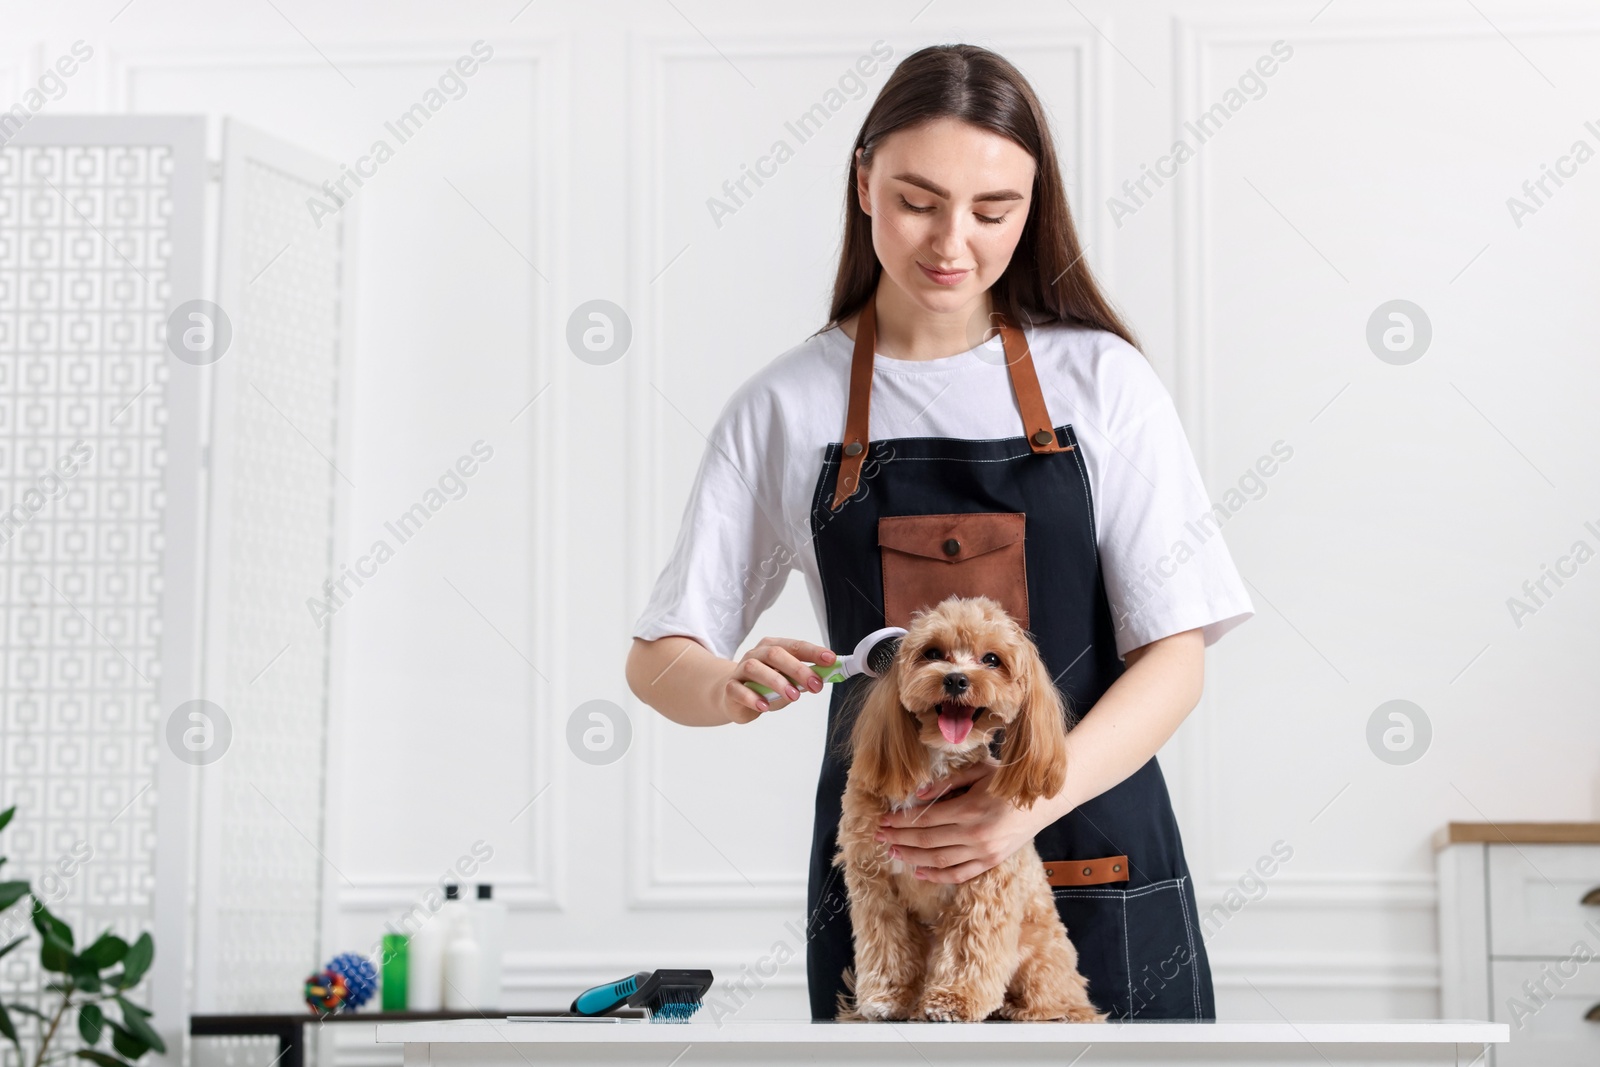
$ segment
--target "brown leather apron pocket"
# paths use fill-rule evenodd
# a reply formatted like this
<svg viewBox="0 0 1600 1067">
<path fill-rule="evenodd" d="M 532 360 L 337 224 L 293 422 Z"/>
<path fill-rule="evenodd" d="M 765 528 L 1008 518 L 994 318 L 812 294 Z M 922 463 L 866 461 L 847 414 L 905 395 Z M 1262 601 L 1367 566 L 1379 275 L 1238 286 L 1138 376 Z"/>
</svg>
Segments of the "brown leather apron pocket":
<svg viewBox="0 0 1600 1067">
<path fill-rule="evenodd" d="M 893 516 L 881 516 L 878 522 L 878 540 L 882 561 L 885 625 L 908 627 L 913 612 L 932 607 L 949 596 L 987 596 L 997 601 L 1024 630 L 1029 624 L 1026 569 L 1024 547 L 1026 514 L 1021 512 L 994 512 Z"/>
<path fill-rule="evenodd" d="M 1052 887 L 1062 887 L 1092 885 L 1128 880 L 1129 863 L 1126 854 L 1085 860 L 1043 860 L 1047 880 Z"/>
</svg>

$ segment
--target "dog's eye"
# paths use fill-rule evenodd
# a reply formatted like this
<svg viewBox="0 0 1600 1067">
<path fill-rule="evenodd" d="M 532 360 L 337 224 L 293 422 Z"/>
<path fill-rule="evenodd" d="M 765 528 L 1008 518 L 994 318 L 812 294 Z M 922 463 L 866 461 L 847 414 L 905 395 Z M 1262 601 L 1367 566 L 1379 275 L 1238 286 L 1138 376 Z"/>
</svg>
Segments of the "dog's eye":
<svg viewBox="0 0 1600 1067">
<path fill-rule="evenodd" d="M 935 647 L 929 647 L 924 650 L 923 655 L 925 659 L 932 660 L 939 660 L 943 658 L 941 650 Z"/>
<path fill-rule="evenodd" d="M 982 658 L 982 662 L 986 665 L 993 668 L 999 668 L 1003 665 L 1000 657 L 996 654 L 991 652 L 986 654 Z"/>
</svg>

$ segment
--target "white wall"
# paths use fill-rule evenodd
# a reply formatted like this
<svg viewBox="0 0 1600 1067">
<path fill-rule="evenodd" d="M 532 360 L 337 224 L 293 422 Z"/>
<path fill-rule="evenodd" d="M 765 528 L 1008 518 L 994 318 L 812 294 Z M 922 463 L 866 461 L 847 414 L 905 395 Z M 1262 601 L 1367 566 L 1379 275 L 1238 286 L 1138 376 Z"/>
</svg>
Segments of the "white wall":
<svg viewBox="0 0 1600 1067">
<path fill-rule="evenodd" d="M 1579 541 L 1600 545 L 1600 486 L 1594 464 L 1600 164 L 1584 166 L 1519 226 L 1505 203 L 1581 139 L 1600 147 L 1596 5 L 1152 2 L 811 4 L 765 10 L 717 0 L 591 4 L 215 4 L 112 2 L 9 11 L 0 53 L 0 101 L 14 101 L 78 37 L 97 51 L 47 111 L 225 112 L 336 161 L 352 163 L 479 38 L 495 55 L 363 188 L 350 544 L 364 548 L 480 439 L 495 455 L 342 609 L 336 764 L 330 770 L 331 854 L 340 891 L 335 948 L 363 948 L 479 839 L 495 850 L 486 872 L 513 903 L 507 998 L 520 1005 L 561 1004 L 583 985 L 651 966 L 704 965 L 733 978 L 800 922 L 824 705 L 814 700 L 752 727 L 698 732 L 663 721 L 631 698 L 622 676 L 630 626 L 671 543 L 707 428 L 736 384 L 821 324 L 833 267 L 846 152 L 871 98 L 852 100 L 720 229 L 704 204 L 881 39 L 899 59 L 924 44 L 961 39 L 996 47 L 1023 68 L 1049 104 L 1089 257 L 1177 400 L 1213 498 L 1237 511 L 1224 532 L 1259 614 L 1210 651 L 1205 700 L 1162 753 L 1205 912 L 1281 840 L 1294 855 L 1209 941 L 1223 1017 L 1426 1017 L 1438 1009 L 1430 833 L 1446 820 L 1586 820 L 1600 808 L 1593 709 L 1599 578 L 1584 566 L 1519 627 L 1506 602 Z M 1157 159 L 1279 39 L 1294 52 L 1149 202 L 1119 222 L 1106 201 Z M 564 345 L 568 312 L 595 297 L 621 304 L 634 327 L 627 355 L 597 368 Z M 596 768 L 568 751 L 567 716 L 591 698 L 623 704 L 634 734 L 625 758 Z M 1391 698 L 1415 701 L 1432 722 L 1431 750 L 1407 767 L 1380 762 L 1365 739 L 1372 711 Z M 1425 309 L 1434 335 L 1423 359 L 1400 367 L 1377 359 L 1364 338 L 1374 308 L 1400 297 Z M 746 1015 L 804 1015 L 804 956 L 797 953 Z M 795 581 L 760 630 L 816 636 L 804 590 Z M 1294 454 L 1252 491 L 1249 472 L 1281 440 Z"/>
</svg>

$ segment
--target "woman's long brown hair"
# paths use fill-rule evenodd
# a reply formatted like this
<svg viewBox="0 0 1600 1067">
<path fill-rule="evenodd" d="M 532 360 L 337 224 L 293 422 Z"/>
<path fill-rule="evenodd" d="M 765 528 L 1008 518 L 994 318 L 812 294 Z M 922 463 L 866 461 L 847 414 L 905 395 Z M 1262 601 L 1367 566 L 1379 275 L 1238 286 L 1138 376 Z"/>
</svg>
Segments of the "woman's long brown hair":
<svg viewBox="0 0 1600 1067">
<path fill-rule="evenodd" d="M 1012 64 L 992 51 L 966 43 L 925 47 L 903 60 L 880 91 L 853 145 L 846 184 L 844 238 L 826 331 L 858 311 L 875 289 L 882 269 L 873 247 L 870 217 L 862 210 L 857 194 L 856 149 L 862 149 L 862 162 L 870 164 L 875 147 L 890 133 L 940 118 L 954 118 L 1005 137 L 1026 150 L 1037 163 L 1029 214 L 1011 262 L 990 290 L 994 309 L 1021 326 L 1061 322 L 1106 330 L 1139 347 L 1134 336 L 1099 289 L 1085 260 L 1070 212 L 1046 115 L 1029 83 Z"/>
</svg>

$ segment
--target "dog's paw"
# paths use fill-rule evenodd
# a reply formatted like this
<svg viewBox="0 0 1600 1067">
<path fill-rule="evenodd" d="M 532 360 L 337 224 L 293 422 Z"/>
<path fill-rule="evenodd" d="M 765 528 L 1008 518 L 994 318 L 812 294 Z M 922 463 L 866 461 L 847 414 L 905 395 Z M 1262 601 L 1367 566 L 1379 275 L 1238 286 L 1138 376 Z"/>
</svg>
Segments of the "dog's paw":
<svg viewBox="0 0 1600 1067">
<path fill-rule="evenodd" d="M 1018 1001 L 1009 992 L 1003 1003 L 994 1013 L 994 1018 L 1013 1021 L 1025 1021 L 1027 1017 Z"/>
<path fill-rule="evenodd" d="M 996 1016 L 1005 1020 L 1023 1022 L 1048 1021 L 1063 1021 L 1089 1023 L 1106 1021 L 1109 1017 L 1107 1013 L 1100 1012 L 1087 1002 L 1065 1006 L 1059 1005 L 1027 1005 L 1008 993 L 1006 1000 L 996 1012 Z"/>
<path fill-rule="evenodd" d="M 917 1017 L 928 1021 L 943 1022 L 981 1022 L 989 1016 L 991 1009 L 977 1004 L 970 998 L 955 990 L 946 988 L 937 988 L 926 991 L 914 1011 Z"/>
<path fill-rule="evenodd" d="M 856 1012 L 863 1019 L 869 1021 L 904 1021 L 910 1017 L 907 999 L 887 995 L 876 995 L 863 998 L 856 1006 Z"/>
</svg>

